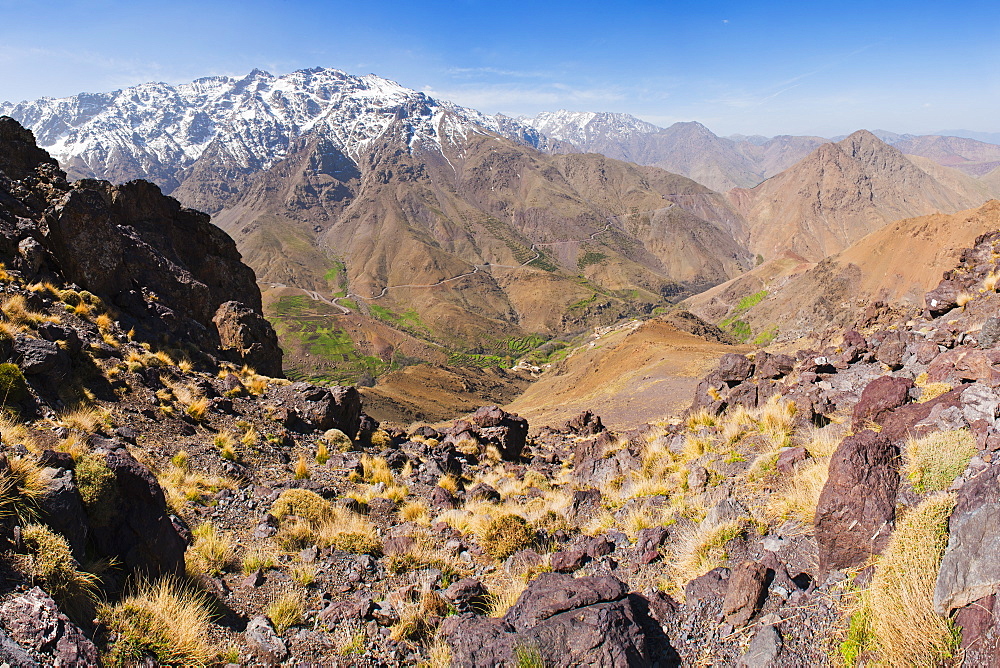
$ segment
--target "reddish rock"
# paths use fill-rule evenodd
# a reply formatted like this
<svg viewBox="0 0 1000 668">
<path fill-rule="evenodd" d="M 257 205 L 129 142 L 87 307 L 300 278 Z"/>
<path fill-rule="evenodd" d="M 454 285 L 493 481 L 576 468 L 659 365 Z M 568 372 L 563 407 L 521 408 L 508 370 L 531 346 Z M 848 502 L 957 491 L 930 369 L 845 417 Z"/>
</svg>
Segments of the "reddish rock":
<svg viewBox="0 0 1000 668">
<path fill-rule="evenodd" d="M 83 668 L 100 665 L 98 650 L 82 631 L 61 612 L 52 598 L 37 586 L 28 591 L 15 596 L 0 605 L 0 627 L 8 633 L 12 639 L 22 646 L 46 656 L 52 663 L 48 665 Z"/>
<path fill-rule="evenodd" d="M 734 353 L 727 353 L 720 359 L 718 369 L 713 373 L 718 379 L 729 384 L 734 384 L 742 382 L 750 377 L 753 370 L 753 364 L 746 356 Z"/>
<path fill-rule="evenodd" d="M 589 436 L 596 435 L 606 430 L 599 417 L 592 412 L 587 410 L 568 421 L 563 428 L 563 431 L 577 435 Z"/>
<path fill-rule="evenodd" d="M 720 567 L 714 569 L 703 575 L 695 578 L 687 583 L 684 589 L 686 602 L 694 602 L 709 598 L 722 598 L 727 590 L 730 574 L 730 569 Z"/>
<path fill-rule="evenodd" d="M 797 465 L 808 458 L 808 453 L 804 447 L 795 447 L 782 450 L 776 461 L 776 467 L 779 472 L 786 474 L 792 473 Z"/>
<path fill-rule="evenodd" d="M 913 386 L 913 381 L 907 378 L 901 378 L 890 376 L 882 376 L 870 382 L 863 391 L 860 398 L 853 411 L 852 427 L 855 431 L 863 428 L 870 422 L 879 423 L 888 412 L 903 405 L 909 401 L 909 391 Z"/>
<path fill-rule="evenodd" d="M 468 418 L 478 429 L 480 440 L 493 443 L 498 449 L 503 459 L 510 461 L 517 461 L 525 445 L 528 431 L 528 421 L 514 414 L 508 413 L 494 405 L 481 407 Z"/>
<path fill-rule="evenodd" d="M 736 568 L 729 579 L 729 584 L 722 608 L 722 612 L 726 622 L 739 626 L 745 625 L 759 609 L 766 592 L 766 576 L 767 570 L 764 565 L 751 561 L 745 561 Z"/>
<path fill-rule="evenodd" d="M 962 291 L 962 286 L 956 282 L 951 280 L 943 280 L 936 288 L 925 295 L 925 302 L 928 312 L 933 316 L 938 316 L 951 310 L 957 306 L 957 300 Z"/>
<path fill-rule="evenodd" d="M 815 532 L 819 550 L 819 568 L 821 573 L 859 565 L 872 555 L 880 553 L 888 540 L 895 522 L 895 504 L 899 483 L 899 454 L 897 449 L 885 435 L 867 429 L 844 439 L 835 452 L 830 463 L 828 480 L 823 489 L 816 509 Z"/>
</svg>

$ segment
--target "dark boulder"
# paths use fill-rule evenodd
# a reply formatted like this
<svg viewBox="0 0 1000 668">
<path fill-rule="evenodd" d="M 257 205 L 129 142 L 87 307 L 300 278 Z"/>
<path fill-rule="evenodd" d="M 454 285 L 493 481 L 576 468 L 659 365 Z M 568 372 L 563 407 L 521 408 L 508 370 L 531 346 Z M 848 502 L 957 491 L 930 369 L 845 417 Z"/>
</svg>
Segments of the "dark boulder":
<svg viewBox="0 0 1000 668">
<path fill-rule="evenodd" d="M 819 567 L 820 573 L 859 565 L 873 555 L 881 553 L 894 527 L 896 497 L 899 485 L 899 451 L 886 436 L 869 430 L 865 430 L 844 439 L 831 458 L 828 479 L 823 489 L 816 509 L 815 532 L 819 550 Z"/>
<path fill-rule="evenodd" d="M 925 303 L 927 311 L 933 316 L 937 316 L 945 313 L 951 310 L 957 306 L 958 298 L 962 291 L 962 286 L 955 281 L 949 280 L 943 280 L 936 288 L 925 295 Z"/>
<path fill-rule="evenodd" d="M 882 376 L 870 382 L 862 392 L 861 396 L 853 411 L 852 426 L 854 430 L 863 429 L 870 422 L 879 424 L 890 411 L 903 405 L 909 401 L 909 391 L 913 386 L 913 381 L 909 379 L 890 376 Z"/>
<path fill-rule="evenodd" d="M 212 320 L 219 334 L 221 353 L 235 363 L 248 365 L 260 373 L 272 377 L 282 377 L 282 353 L 275 331 L 259 310 L 254 310 L 237 301 L 227 301 L 219 306 Z"/>
<path fill-rule="evenodd" d="M 182 573 L 184 569 L 184 553 L 187 547 L 183 538 L 179 535 L 170 519 L 163 492 L 153 474 L 123 447 L 115 447 L 115 441 L 108 441 L 110 448 L 95 450 L 115 477 L 113 491 L 102 502 L 109 519 L 107 523 L 89 532 L 100 556 L 115 558 L 128 569 L 155 578 L 161 575 Z"/>
<path fill-rule="evenodd" d="M 527 420 L 516 415 L 508 413 L 494 405 L 481 407 L 469 417 L 469 421 L 478 428 L 479 440 L 489 442 L 497 447 L 503 459 L 510 461 L 517 461 L 525 445 L 529 427 Z"/>
<path fill-rule="evenodd" d="M 568 421 L 564 426 L 563 431 L 572 434 L 584 436 L 593 436 L 605 431 L 605 428 L 601 421 L 600 417 L 587 410 Z"/>
<path fill-rule="evenodd" d="M 325 431 L 336 428 L 352 438 L 356 438 L 361 426 L 361 398 L 356 388 L 339 386 L 331 387 L 312 386 L 306 383 L 294 383 L 290 385 L 270 387 L 267 398 L 278 402 L 283 410 L 283 421 L 286 427 L 299 431 Z"/>
</svg>

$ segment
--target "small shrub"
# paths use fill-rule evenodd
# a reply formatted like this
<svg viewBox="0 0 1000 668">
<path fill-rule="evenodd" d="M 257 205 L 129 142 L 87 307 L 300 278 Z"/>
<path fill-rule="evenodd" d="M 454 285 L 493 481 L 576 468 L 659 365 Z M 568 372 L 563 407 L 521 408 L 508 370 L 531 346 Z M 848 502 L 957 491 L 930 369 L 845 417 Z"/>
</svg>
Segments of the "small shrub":
<svg viewBox="0 0 1000 668">
<path fill-rule="evenodd" d="M 276 538 L 289 549 L 300 549 L 314 543 L 320 547 L 332 546 L 343 551 L 358 553 L 379 554 L 381 550 L 381 541 L 373 524 L 360 515 L 334 505 L 314 492 L 300 489 L 288 489 L 283 492 L 271 507 L 271 514 L 279 520 L 285 520 Z"/>
<path fill-rule="evenodd" d="M 290 627 L 301 623 L 304 613 L 304 608 L 301 596 L 296 593 L 289 592 L 282 595 L 271 603 L 267 608 L 267 615 L 279 635 L 283 634 Z"/>
<path fill-rule="evenodd" d="M 338 429 L 329 429 L 323 435 L 323 440 L 333 449 L 340 452 L 348 452 L 353 446 L 352 441 L 345 433 Z"/>
<path fill-rule="evenodd" d="M 21 563 L 26 573 L 56 600 L 72 612 L 82 612 L 94 602 L 99 581 L 96 575 L 84 572 L 79 569 L 66 539 L 44 525 L 30 524 L 22 528 L 22 539 L 28 555 Z"/>
<path fill-rule="evenodd" d="M 492 519 L 479 537 L 479 541 L 485 551 L 498 561 L 502 561 L 519 550 L 529 546 L 534 540 L 534 535 L 527 523 L 521 516 L 509 514 Z"/>
<path fill-rule="evenodd" d="M 316 493 L 305 489 L 292 488 L 282 492 L 272 505 L 271 514 L 279 520 L 291 515 L 296 516 L 314 524 L 318 524 L 332 515 L 334 505 Z"/>
<path fill-rule="evenodd" d="M 2 363 L 0 366 L 0 400 L 4 404 L 13 404 L 19 402 L 28 396 L 28 387 L 25 379 L 20 367 L 12 363 Z"/>
<path fill-rule="evenodd" d="M 317 451 L 315 457 L 316 462 L 321 466 L 326 464 L 329 459 L 330 455 L 327 445 L 325 441 L 320 441 L 317 447 Z"/>
<path fill-rule="evenodd" d="M 392 438 L 385 430 L 379 429 L 372 434 L 370 438 L 371 445 L 375 448 L 386 448 L 392 446 Z"/>
<path fill-rule="evenodd" d="M 143 663 L 147 652 L 152 654 L 160 664 L 204 667 L 212 663 L 218 652 L 206 639 L 210 637 L 211 615 L 206 595 L 183 586 L 178 580 L 167 577 L 153 584 L 146 582 L 140 584 L 134 593 L 113 606 L 104 606 L 99 613 L 99 620 L 118 636 L 104 660 L 111 666 L 133 666 Z"/>
<path fill-rule="evenodd" d="M 91 522 L 98 527 L 109 526 L 115 517 L 119 494 L 115 475 L 107 466 L 104 460 L 100 455 L 89 454 L 82 457 L 75 465 L 74 476 L 80 496 Z"/>
</svg>

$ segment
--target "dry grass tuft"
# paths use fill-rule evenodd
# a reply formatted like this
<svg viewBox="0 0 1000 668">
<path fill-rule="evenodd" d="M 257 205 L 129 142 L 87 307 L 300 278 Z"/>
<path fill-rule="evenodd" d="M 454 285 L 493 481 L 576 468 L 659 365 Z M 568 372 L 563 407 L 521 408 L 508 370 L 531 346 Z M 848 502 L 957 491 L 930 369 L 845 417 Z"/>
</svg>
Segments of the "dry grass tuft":
<svg viewBox="0 0 1000 668">
<path fill-rule="evenodd" d="M 195 528 L 192 532 L 195 540 L 187 550 L 186 563 L 189 574 L 194 576 L 204 574 L 215 576 L 236 565 L 237 561 L 233 540 L 227 533 L 217 530 L 209 521 Z"/>
<path fill-rule="evenodd" d="M 242 572 L 247 575 L 256 571 L 263 571 L 275 567 L 277 562 L 275 552 L 268 547 L 259 545 L 248 549 L 245 553 L 241 563 Z"/>
<path fill-rule="evenodd" d="M 304 605 L 301 595 L 295 592 L 288 592 L 283 594 L 269 604 L 266 613 L 277 633 L 281 635 L 289 628 L 302 622 L 304 615 Z"/>
<path fill-rule="evenodd" d="M 678 589 L 682 589 L 687 582 L 723 564 L 728 558 L 726 546 L 729 541 L 744 535 L 745 531 L 743 524 L 738 521 L 731 521 L 712 526 L 700 525 L 681 535 L 674 549 L 671 562 L 673 569 L 673 580 Z"/>
<path fill-rule="evenodd" d="M 905 450 L 905 458 L 904 473 L 919 493 L 930 491 L 942 491 L 948 488 L 956 478 L 964 472 L 970 461 L 978 450 L 974 436 L 966 429 L 947 432 L 936 432 L 920 439 L 912 439 L 908 441 Z"/>
<path fill-rule="evenodd" d="M 205 595 L 186 586 L 176 579 L 166 577 L 155 583 L 142 582 L 134 593 L 113 606 L 103 606 L 99 613 L 99 620 L 118 636 L 105 660 L 108 665 L 119 666 L 140 665 L 149 651 L 160 664 L 202 667 L 210 665 L 217 656 L 217 649 L 209 643 L 211 623 L 211 612 Z"/>
<path fill-rule="evenodd" d="M 86 433 L 93 433 L 99 429 L 108 419 L 107 413 L 100 408 L 80 405 L 63 412 L 58 419 L 59 423 L 68 428 L 82 431 Z"/>
<path fill-rule="evenodd" d="M 343 551 L 358 553 L 380 554 L 382 543 L 375 526 L 361 515 L 336 506 L 310 490 L 290 489 L 284 491 L 272 505 L 271 514 L 282 522 L 282 526 L 276 538 L 289 549 L 302 549 L 312 543 L 320 547 L 332 546 Z"/>
<path fill-rule="evenodd" d="M 862 652 L 873 651 L 878 655 L 880 665 L 896 667 L 944 665 L 945 660 L 955 657 L 959 635 L 950 620 L 940 617 L 934 612 L 933 597 L 940 561 L 947 543 L 947 522 L 954 506 L 954 497 L 939 492 L 927 498 L 903 517 L 877 564 L 869 589 L 860 595 L 857 608 L 852 616 L 848 639 L 840 648 L 847 665 L 852 665 Z"/>
</svg>

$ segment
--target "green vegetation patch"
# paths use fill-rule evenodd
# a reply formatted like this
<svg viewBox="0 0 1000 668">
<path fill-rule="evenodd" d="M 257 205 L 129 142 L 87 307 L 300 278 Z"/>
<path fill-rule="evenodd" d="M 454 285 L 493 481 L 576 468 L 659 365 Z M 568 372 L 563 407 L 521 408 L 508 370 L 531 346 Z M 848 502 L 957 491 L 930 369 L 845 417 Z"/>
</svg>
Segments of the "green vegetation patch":
<svg viewBox="0 0 1000 668">
<path fill-rule="evenodd" d="M 762 290 L 741 298 L 733 310 L 719 323 L 719 327 L 728 332 L 741 342 L 748 342 L 755 336 L 749 324 L 740 317 L 758 304 L 769 294 L 767 290 Z M 761 333 L 752 341 L 756 345 L 765 345 L 771 341 L 777 333 L 777 328 L 773 326 Z"/>
<path fill-rule="evenodd" d="M 332 307 L 304 296 L 285 296 L 274 304 L 274 315 L 271 320 L 284 348 L 289 355 L 286 359 L 290 366 L 285 372 L 290 379 L 337 384 L 353 384 L 363 377 L 376 377 L 392 368 L 391 364 L 376 356 L 365 354 L 357 348 L 349 334 L 335 324 L 340 312 L 332 312 Z"/>
<path fill-rule="evenodd" d="M 588 251 L 578 258 L 578 267 L 582 270 L 586 268 L 587 266 L 601 263 L 603 260 L 607 259 L 608 255 L 598 252 L 592 251 Z"/>
</svg>

